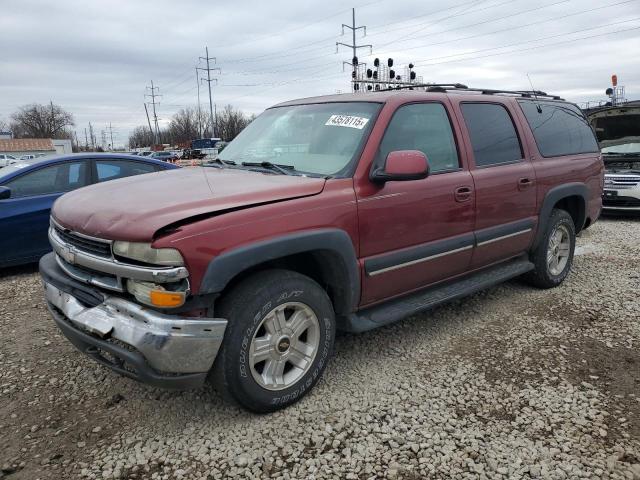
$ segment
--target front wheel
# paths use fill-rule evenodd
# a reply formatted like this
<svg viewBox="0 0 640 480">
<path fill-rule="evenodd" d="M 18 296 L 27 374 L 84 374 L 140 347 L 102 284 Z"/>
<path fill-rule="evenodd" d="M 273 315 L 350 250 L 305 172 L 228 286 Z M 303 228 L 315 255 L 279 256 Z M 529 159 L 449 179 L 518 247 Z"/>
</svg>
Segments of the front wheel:
<svg viewBox="0 0 640 480">
<path fill-rule="evenodd" d="M 216 314 L 229 320 L 222 348 L 214 366 L 216 380 L 232 398 L 247 409 L 257 412 L 267 412 L 277 410 L 293 403 L 306 395 L 319 379 L 333 350 L 335 334 L 335 317 L 331 302 L 326 292 L 312 279 L 294 272 L 283 270 L 271 270 L 257 273 L 241 283 L 224 297 Z"/>
<path fill-rule="evenodd" d="M 535 266 L 534 270 L 527 275 L 527 280 L 535 286 L 542 288 L 551 288 L 560 285 L 569 273 L 573 260 L 576 239 L 575 226 L 572 218 L 566 210 L 554 209 L 551 214 L 544 236 L 532 254 L 531 259 Z"/>
</svg>

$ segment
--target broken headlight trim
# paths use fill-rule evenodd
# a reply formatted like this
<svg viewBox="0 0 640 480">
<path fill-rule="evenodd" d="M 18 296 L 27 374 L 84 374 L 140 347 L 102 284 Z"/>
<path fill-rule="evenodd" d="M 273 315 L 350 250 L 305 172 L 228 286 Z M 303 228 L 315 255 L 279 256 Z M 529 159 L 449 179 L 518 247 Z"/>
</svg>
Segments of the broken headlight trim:
<svg viewBox="0 0 640 480">
<path fill-rule="evenodd" d="M 115 241 L 112 246 L 114 255 L 154 265 L 169 266 L 184 266 L 184 261 L 179 251 L 175 249 L 167 248 L 163 248 L 157 249 L 152 247 L 150 243 L 145 243 L 121 241 Z"/>
</svg>

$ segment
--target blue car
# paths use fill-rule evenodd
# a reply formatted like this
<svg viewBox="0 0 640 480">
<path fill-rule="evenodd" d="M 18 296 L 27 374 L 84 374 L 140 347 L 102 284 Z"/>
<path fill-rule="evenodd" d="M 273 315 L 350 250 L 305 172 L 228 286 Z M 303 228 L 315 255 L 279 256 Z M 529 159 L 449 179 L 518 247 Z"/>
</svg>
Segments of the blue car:
<svg viewBox="0 0 640 480">
<path fill-rule="evenodd" d="M 55 200 L 66 192 L 92 184 L 130 176 L 179 168 L 178 166 L 158 160 L 132 155 L 100 153 L 84 153 L 68 155 L 37 158 L 18 162 L 0 169 L 0 268 L 34 262 L 51 250 L 48 240 L 48 231 L 50 210 Z"/>
</svg>

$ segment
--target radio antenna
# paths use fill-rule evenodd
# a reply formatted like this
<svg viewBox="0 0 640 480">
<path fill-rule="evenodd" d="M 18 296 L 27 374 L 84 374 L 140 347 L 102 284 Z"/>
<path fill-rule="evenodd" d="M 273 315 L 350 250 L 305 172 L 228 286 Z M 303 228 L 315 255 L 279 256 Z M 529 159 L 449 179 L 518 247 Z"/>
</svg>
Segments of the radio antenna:
<svg viewBox="0 0 640 480">
<path fill-rule="evenodd" d="M 534 87 L 530 77 L 528 73 L 526 73 L 526 75 L 528 79 L 532 89 L 532 92 L 536 101 L 536 105 L 538 113 L 542 113 L 542 109 L 537 96 L 537 93 Z"/>
</svg>

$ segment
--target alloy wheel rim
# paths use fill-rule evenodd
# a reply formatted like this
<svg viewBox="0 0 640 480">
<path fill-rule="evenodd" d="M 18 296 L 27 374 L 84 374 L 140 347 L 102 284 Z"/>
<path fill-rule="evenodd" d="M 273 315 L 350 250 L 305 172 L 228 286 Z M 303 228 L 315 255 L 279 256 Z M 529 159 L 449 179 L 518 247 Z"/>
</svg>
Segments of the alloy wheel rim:
<svg viewBox="0 0 640 480">
<path fill-rule="evenodd" d="M 564 225 L 558 225 L 554 230 L 550 237 L 547 253 L 547 264 L 549 272 L 554 276 L 558 276 L 563 272 L 567 265 L 569 260 L 571 243 L 570 242 L 570 234 L 568 228 Z"/>
<path fill-rule="evenodd" d="M 257 328 L 252 339 L 249 351 L 249 357 L 251 372 L 254 379 L 260 386 L 268 390 L 282 390 L 290 387 L 300 380 L 308 371 L 313 363 L 318 352 L 320 341 L 320 330 L 318 318 L 308 305 L 298 302 L 287 302 L 276 307 L 264 316 Z"/>
</svg>

